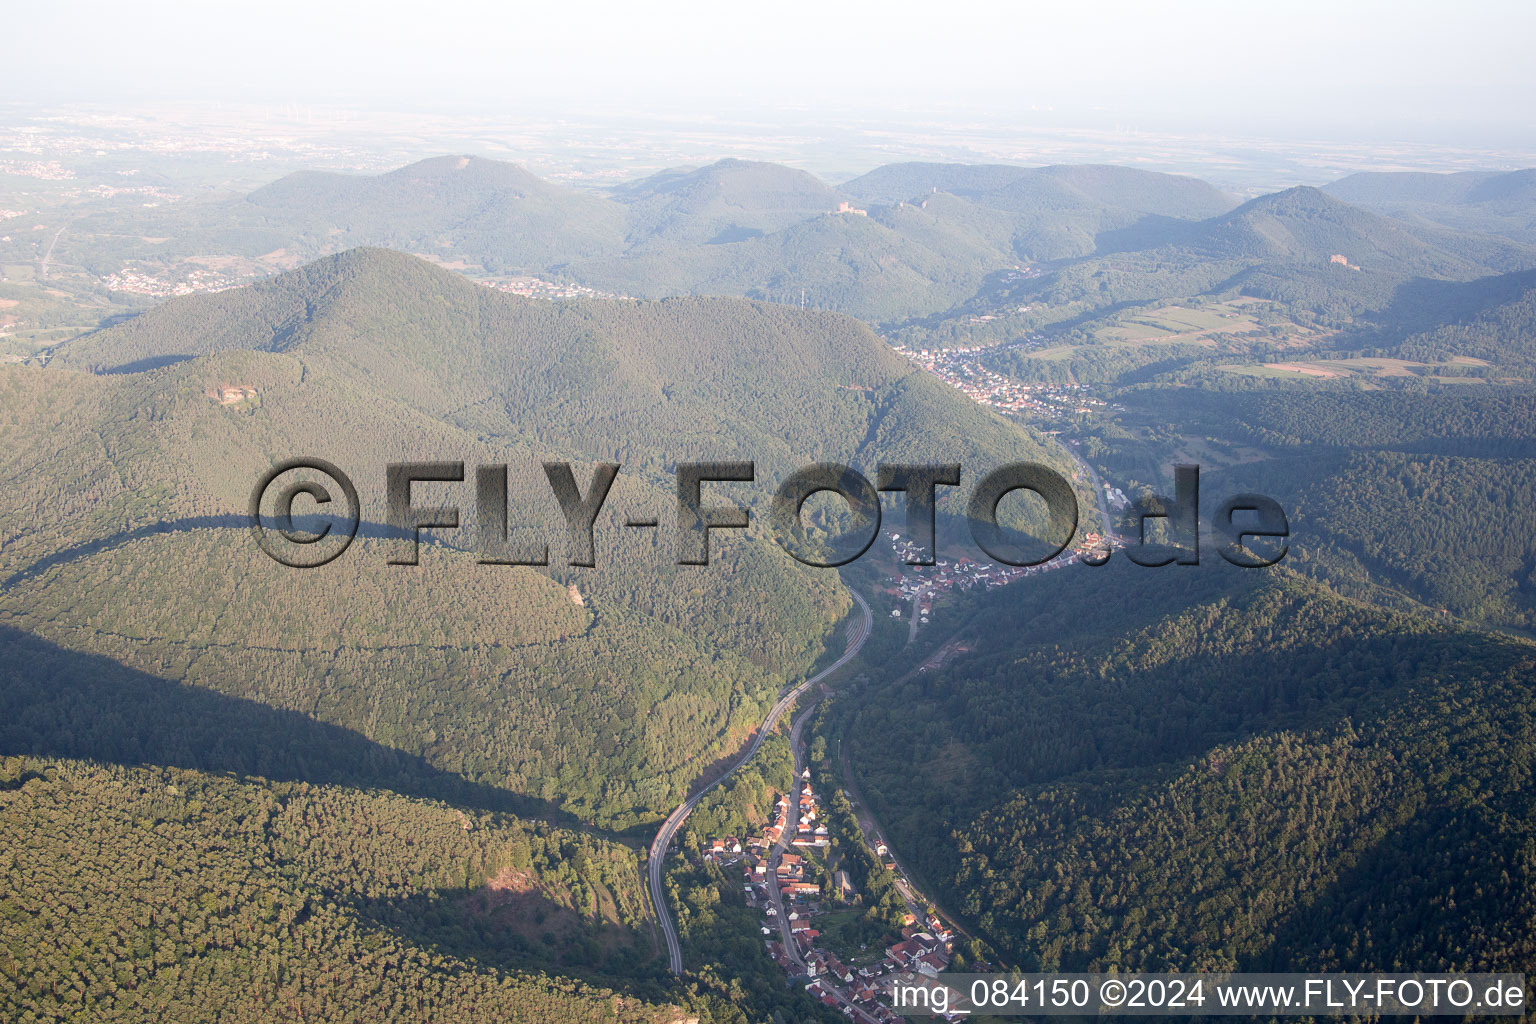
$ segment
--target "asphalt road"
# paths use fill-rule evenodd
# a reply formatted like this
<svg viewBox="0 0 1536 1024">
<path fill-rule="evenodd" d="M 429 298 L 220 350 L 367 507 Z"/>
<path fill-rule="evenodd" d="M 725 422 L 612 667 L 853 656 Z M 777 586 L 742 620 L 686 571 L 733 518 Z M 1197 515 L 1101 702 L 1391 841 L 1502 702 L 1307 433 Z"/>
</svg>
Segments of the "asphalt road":
<svg viewBox="0 0 1536 1024">
<path fill-rule="evenodd" d="M 674 974 L 682 974 L 683 964 L 680 943 L 676 927 L 666 903 L 662 877 L 665 857 L 676 834 L 693 810 L 706 794 L 751 760 L 784 713 L 802 694 L 856 657 L 869 635 L 872 624 L 872 613 L 867 603 L 857 592 L 849 590 L 862 612 L 862 620 L 849 640 L 843 655 L 826 668 L 806 680 L 784 695 L 769 711 L 748 749 L 737 762 L 682 803 L 666 818 L 649 850 L 648 872 L 652 903 L 667 946 L 670 968 Z"/>
<path fill-rule="evenodd" d="M 751 760 L 786 710 L 809 689 L 856 657 L 869 635 L 872 624 L 872 613 L 866 601 L 857 592 L 849 591 L 863 613 L 862 622 L 850 638 L 844 654 L 834 663 L 785 694 L 770 710 L 748 749 L 737 762 L 677 807 L 665 820 L 649 849 L 648 874 L 652 902 L 667 946 L 670 970 L 680 976 L 683 967 L 680 940 L 665 898 L 662 875 L 666 855 L 677 833 L 693 810 L 707 793 Z M 1098 499 L 1100 515 L 1108 537 L 1111 520 L 1097 473 L 1070 446 L 1061 445 L 1088 476 Z M 857 810 L 862 810 L 861 823 L 870 835 L 879 826 L 857 795 L 850 768 L 844 761 L 844 783 Z M 779 915 L 781 933 L 787 931 L 788 923 L 781 908 Z M 923 893 L 903 893 L 912 902 L 923 898 Z M 798 961 L 797 950 L 786 941 L 790 954 Z M 951 916 L 950 920 L 963 935 L 965 930 Z M 783 849 L 777 849 L 771 859 L 776 862 Z"/>
<path fill-rule="evenodd" d="M 897 886 L 911 913 L 921 921 L 928 907 L 933 905 L 958 934 L 968 939 L 974 938 L 957 919 L 934 900 L 914 887 L 910 881 L 910 873 L 890 844 L 890 836 L 877 819 L 859 791 L 852 771 L 846 741 L 842 744 L 841 757 L 842 788 L 854 810 L 855 817 L 868 842 L 873 843 L 875 835 L 882 837 L 887 844 L 888 857 L 897 864 L 898 879 Z"/>
<path fill-rule="evenodd" d="M 776 913 L 782 941 L 787 954 L 793 962 L 803 969 L 806 965 L 793 936 L 793 931 L 788 916 L 791 907 L 785 903 L 777 878 L 777 870 L 782 858 L 797 834 L 800 778 L 803 762 L 800 752 L 800 738 L 805 723 L 818 701 L 814 700 L 796 717 L 792 725 L 790 739 L 794 765 L 795 791 L 785 795 L 788 803 L 785 829 L 770 852 L 768 868 L 769 891 Z"/>
<path fill-rule="evenodd" d="M 1079 453 L 1072 445 L 1060 441 L 1059 446 L 1068 454 L 1079 468 L 1087 477 L 1096 498 L 1102 525 L 1102 535 L 1107 539 L 1114 536 L 1113 522 L 1102 480 L 1097 472 Z"/>
<path fill-rule="evenodd" d="M 38 279 L 45 282 L 48 276 L 50 260 L 57 242 L 70 224 L 66 224 L 58 230 L 49 243 L 41 259 Z"/>
</svg>

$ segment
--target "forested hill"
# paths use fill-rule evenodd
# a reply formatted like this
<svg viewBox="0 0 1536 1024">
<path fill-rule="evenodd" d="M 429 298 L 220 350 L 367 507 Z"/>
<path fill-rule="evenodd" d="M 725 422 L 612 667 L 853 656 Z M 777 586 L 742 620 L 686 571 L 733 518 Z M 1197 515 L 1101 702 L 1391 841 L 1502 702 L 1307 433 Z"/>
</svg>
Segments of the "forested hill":
<svg viewBox="0 0 1536 1024">
<path fill-rule="evenodd" d="M 1057 262 L 1042 275 L 1014 277 L 976 298 L 956 313 L 1004 311 L 1022 304 L 1048 313 L 1052 322 L 1077 323 L 1128 305 L 1196 296 L 1239 295 L 1275 301 L 1305 319 L 1342 328 L 1353 326 L 1360 316 L 1387 310 L 1406 293 L 1440 281 L 1467 282 L 1480 277 L 1527 270 L 1536 265 L 1536 249 L 1504 238 L 1397 221 L 1354 207 L 1314 188 L 1300 187 L 1258 197 L 1222 215 L 1199 221 L 1149 217 L 1116 224 L 1054 214 L 1044 218 L 1045 227 L 1022 233 L 1037 246 L 1047 243 L 1076 258 Z"/>
<path fill-rule="evenodd" d="M 1491 364 L 1501 374 L 1528 375 L 1536 362 L 1536 271 L 1525 271 L 1458 283 L 1424 282 L 1406 289 L 1378 320 L 1348 342 L 1366 349 L 1429 362 L 1442 362 L 1458 358 Z"/>
<path fill-rule="evenodd" d="M 307 172 L 288 176 L 249 195 L 242 203 L 227 206 L 227 214 L 239 222 L 285 233 L 282 246 L 304 251 L 328 243 L 332 248 L 368 244 L 430 251 L 449 238 L 457 250 L 478 255 L 492 269 L 544 266 L 609 250 L 622 240 L 622 212 L 603 199 L 542 180 L 519 166 L 481 158 L 449 156 L 422 161 L 379 176 L 362 176 Z"/>
<path fill-rule="evenodd" d="M 1029 169 L 1021 166 L 998 164 L 983 165 L 923 162 L 900 162 L 881 166 L 842 184 L 841 190 L 851 196 L 873 202 L 892 203 L 913 199 L 925 193 L 940 192 L 969 197 L 996 189 L 1028 173 Z"/>
<path fill-rule="evenodd" d="M 1299 187 L 1254 199 L 1228 214 L 1207 223 L 1191 244 L 1216 256 L 1282 261 L 1308 262 L 1340 253 L 1354 266 L 1376 270 L 1436 277 L 1472 276 L 1486 267 L 1505 266 L 1531 254 L 1497 240 L 1429 231 L 1412 232 L 1394 222 L 1346 204 L 1315 188 Z"/>
<path fill-rule="evenodd" d="M 1369 172 L 1350 175 L 1324 187 L 1332 196 L 1370 210 L 1416 223 L 1436 224 L 1450 228 L 1501 235 L 1528 244 L 1536 244 L 1536 168 L 1505 172 L 1465 172 L 1442 174 L 1418 172 Z"/>
<path fill-rule="evenodd" d="M 351 211 L 337 208 L 337 204 L 385 204 L 408 198 L 433 198 L 446 203 L 498 193 L 524 197 L 534 194 L 554 195 L 565 191 L 532 174 L 519 165 L 476 157 L 445 156 L 426 159 L 379 175 L 357 175 L 315 171 L 298 171 L 250 193 L 244 201 L 254 206 L 283 211 L 293 215 L 330 216 Z"/>
<path fill-rule="evenodd" d="M 71 243 L 75 258 L 106 273 L 120 259 L 160 259 L 167 255 L 224 252 L 281 260 L 319 255 L 358 245 L 376 245 L 471 258 L 493 272 L 534 269 L 613 250 L 623 246 L 624 208 L 603 198 L 544 181 L 516 165 L 474 157 L 438 157 L 375 176 L 306 171 L 289 175 L 238 199 L 186 204 L 138 213 L 125 223 L 121 217 L 88 219 L 80 224 L 81 236 Z M 153 243 L 131 243 L 134 234 L 160 239 Z"/>
<path fill-rule="evenodd" d="M 637 967 L 651 957 L 647 907 L 634 852 L 584 834 L 377 791 L 246 778 L 164 767 L 125 767 L 70 760 L 0 757 L 0 945 L 0 1016 L 9 1021 L 287 1022 L 300 1019 L 605 1024 L 672 1024 L 692 1015 L 654 983 L 648 996 L 629 993 Z"/>
<path fill-rule="evenodd" d="M 376 176 L 301 171 L 236 199 L 87 215 L 72 223 L 56 255 L 99 277 L 216 259 L 270 272 L 360 245 L 422 253 L 470 276 L 533 276 L 641 298 L 711 293 L 834 310 L 885 324 L 932 316 L 972 302 L 1050 307 L 1052 322 L 1100 307 L 1235 287 L 1332 315 L 1380 308 L 1412 276 L 1457 280 L 1529 268 L 1536 258 L 1517 230 L 1485 233 L 1482 222 L 1382 217 L 1315 188 L 1291 189 L 1242 204 L 1201 179 L 1108 165 L 1007 166 L 906 163 L 882 166 L 837 188 L 793 167 L 729 158 L 704 167 L 671 169 L 599 193 L 545 181 L 518 166 L 475 156 L 436 157 Z M 1517 180 L 1472 187 L 1512 223 L 1530 211 Z M 1042 264 L 1051 272 L 1010 296 L 988 295 L 987 284 Z"/>
<path fill-rule="evenodd" d="M 1324 390 L 1285 386 L 1226 391 L 1211 387 L 1141 388 L 1123 396 L 1128 408 L 1167 429 L 1242 446 L 1243 458 L 1213 476 L 1213 485 L 1228 491 L 1263 491 L 1283 504 L 1295 535 L 1288 564 L 1350 594 L 1438 618 L 1450 615 L 1487 626 L 1532 632 L 1536 616 L 1536 397 L 1528 386 L 1472 386 L 1456 389 Z M 1110 473 L 1126 472 L 1132 464 L 1130 449 L 1094 449 Z"/>
<path fill-rule="evenodd" d="M 685 291 L 745 295 L 785 303 L 805 302 L 877 320 L 895 320 L 948 308 L 973 296 L 991 272 L 1018 268 L 1023 261 L 1072 259 L 1094 254 L 1103 235 L 1142 226 L 1157 234 L 1156 224 L 1213 216 L 1230 209 L 1234 201 L 1200 180 L 1108 166 L 1056 166 L 1036 169 L 947 165 L 890 165 L 844 187 L 870 208 L 829 215 L 841 198 L 782 168 L 728 161 L 685 176 L 662 175 L 651 191 L 634 186 L 624 192 L 636 217 L 651 210 L 652 240 L 622 255 L 573 262 L 561 271 L 590 285 L 627 294 L 653 296 Z M 680 239 L 687 235 L 716 244 L 683 246 L 655 244 L 654 238 Z"/>
<path fill-rule="evenodd" d="M 343 253 L 244 289 L 172 300 L 123 325 L 81 338 L 57 350 L 48 369 L 75 368 L 109 373 L 186 363 L 180 373 L 195 373 L 190 357 L 234 350 L 284 356 L 347 378 L 378 398 L 477 432 L 483 438 L 511 437 L 588 457 L 611 456 L 654 468 L 664 460 L 739 455 L 756 459 L 772 475 L 818 459 L 889 460 L 923 451 L 979 460 L 1017 457 L 1053 458 L 1025 431 L 991 415 L 895 355 L 868 327 L 851 318 L 735 299 L 682 298 L 653 302 L 544 303 L 483 289 L 412 256 L 367 248 Z"/>
<path fill-rule="evenodd" d="M 627 206 L 629 242 L 651 248 L 682 243 L 706 244 L 739 241 L 778 230 L 836 210 L 843 197 L 811 174 L 773 163 L 727 159 L 697 170 L 665 172 L 615 190 L 614 196 Z"/>
<path fill-rule="evenodd" d="M 238 699 L 234 711 L 297 710 L 423 761 L 424 768 L 620 829 L 655 820 L 708 762 L 739 743 L 781 686 L 810 665 L 850 604 L 834 573 L 798 565 L 762 534 L 769 497 L 783 475 L 812 461 L 849 461 L 872 475 L 877 461 L 957 461 L 978 471 L 1010 460 L 1055 458 L 1032 437 L 898 359 L 866 326 L 845 317 L 730 299 L 550 304 L 490 291 L 405 254 L 361 249 L 248 288 L 168 302 L 138 319 L 62 348 L 50 366 L 8 366 L 1 375 L 0 466 L 6 527 L 0 604 L 8 624 L 64 649 L 119 661 L 155 682 L 147 692 L 168 701 L 183 683 Z M 310 453 L 333 460 L 359 483 L 365 522 L 384 522 L 384 464 L 432 458 L 509 464 L 510 525 L 548 539 L 551 570 L 475 566 L 472 483 L 438 490 L 464 510 L 465 528 L 424 554 L 421 572 L 386 567 L 386 543 L 366 536 L 340 560 L 314 573 L 284 569 L 257 552 L 241 518 L 255 480 L 276 460 Z M 711 567 L 676 566 L 674 463 L 690 459 L 753 459 L 759 481 L 724 492 L 756 508 L 757 530 L 715 537 Z M 624 466 L 597 528 L 598 569 L 568 571 L 560 516 L 539 463 L 570 458 L 584 490 L 591 462 L 610 459 Z M 37 741 L 17 753 L 122 751 L 108 728 L 61 729 L 34 653 L 9 658 L 7 691 L 37 724 Z M 627 515 L 654 515 L 667 527 L 652 538 L 618 527 Z M 254 771 L 260 753 L 239 748 L 223 764 Z M 94 375 L 67 368 L 154 365 L 157 369 Z M 367 782 L 354 762 L 327 780 Z"/>
<path fill-rule="evenodd" d="M 562 268 L 564 275 L 602 290 L 650 298 L 679 294 L 738 295 L 788 305 L 835 310 L 874 321 L 897 320 L 954 305 L 973 294 L 990 271 L 1018 264 L 1006 231 L 969 232 L 967 219 L 910 209 L 869 211 L 869 215 L 833 214 L 798 223 L 773 233 L 744 237 L 731 243 L 664 249 L 582 261 Z"/>
<path fill-rule="evenodd" d="M 1158 576 L 1125 567 L 1062 574 L 1014 594 L 970 628 L 976 638 L 1013 630 L 1013 641 L 872 693 L 852 728 L 854 760 L 899 848 L 914 858 L 1010 961 L 1039 970 L 1522 970 L 1532 962 L 1536 823 L 1532 776 L 1536 736 L 1535 649 L 1527 642 L 1383 612 L 1280 573 L 1248 576 L 1208 568 Z M 952 830 L 948 842 L 932 843 L 935 830 Z"/>
<path fill-rule="evenodd" d="M 1066 197 L 1107 208 L 1181 219 L 1203 219 L 1225 213 L 1236 201 L 1201 179 L 1109 165 L 1055 165 L 1033 168 L 1007 166 L 924 163 L 887 164 L 842 185 L 843 191 L 862 199 L 892 203 L 920 198 L 924 193 L 947 192 L 997 209 L 1018 209 L 1030 195 L 1041 197 L 1042 208 L 1061 208 Z"/>
<path fill-rule="evenodd" d="M 1200 179 L 1105 165 L 1059 165 L 1037 168 L 1012 168 L 1000 165 L 896 164 L 880 168 L 845 185 L 844 189 L 869 200 L 890 203 L 897 213 L 916 206 L 942 219 L 950 229 L 995 246 L 998 251 L 1028 262 L 1080 259 L 1118 246 L 1162 244 L 1181 238 L 1195 223 L 1230 211 L 1236 201 Z M 1015 260 L 995 260 L 989 270 L 1017 268 Z"/>
</svg>

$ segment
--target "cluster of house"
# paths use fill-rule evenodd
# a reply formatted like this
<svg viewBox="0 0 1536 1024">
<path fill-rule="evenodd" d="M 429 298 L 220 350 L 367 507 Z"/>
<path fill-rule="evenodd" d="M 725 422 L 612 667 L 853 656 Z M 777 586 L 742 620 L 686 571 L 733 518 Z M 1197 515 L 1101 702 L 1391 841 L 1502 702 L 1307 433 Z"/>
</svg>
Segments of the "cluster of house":
<svg viewBox="0 0 1536 1024">
<path fill-rule="evenodd" d="M 102 278 L 103 286 L 112 291 L 162 298 L 223 291 L 246 283 L 255 276 L 254 272 L 237 275 L 201 268 L 187 271 L 180 280 L 168 280 L 130 267 Z"/>
<path fill-rule="evenodd" d="M 1086 385 L 1074 384 L 1024 382 L 982 366 L 977 352 L 997 353 L 1021 344 L 1011 343 L 1003 346 L 904 351 L 908 358 L 982 405 L 1008 412 L 1031 412 L 1054 417 L 1071 413 L 1082 414 L 1105 404 L 1103 400 L 1091 396 Z M 1035 346 L 1040 339 L 1029 339 Z"/>
<path fill-rule="evenodd" d="M 824 848 L 830 844 L 828 829 L 819 820 L 820 812 L 816 796 L 809 780 L 809 768 L 802 772 L 797 797 L 797 823 L 795 833 L 788 842 L 794 846 Z M 769 850 L 783 838 L 788 827 L 789 800 L 781 794 L 776 801 L 773 822 L 763 828 L 761 835 L 748 839 L 748 846 Z"/>
<path fill-rule="evenodd" d="M 1017 567 L 975 562 L 967 558 L 952 560 L 937 559 L 933 566 L 909 565 L 907 560 L 918 556 L 920 549 L 916 543 L 894 532 L 890 537 L 892 548 L 902 568 L 901 574 L 887 578 L 886 582 L 895 586 L 896 592 L 903 601 L 913 603 L 920 622 L 926 625 L 932 612 L 933 602 L 939 595 L 980 586 L 990 588 L 1005 586 L 1036 571 L 1036 567 Z M 899 606 L 892 611 L 892 617 L 901 617 L 902 610 Z"/>
<path fill-rule="evenodd" d="M 936 977 L 951 963 L 955 936 L 936 915 L 920 922 L 909 912 L 899 942 L 885 949 L 883 958 L 856 968 L 844 963 L 835 952 L 817 945 L 823 934 L 813 925 L 820 912 L 821 885 L 811 879 L 813 854 L 828 847 L 827 832 L 807 770 L 803 771 L 796 787 L 797 826 L 786 844 L 802 848 L 773 857 L 788 829 L 790 801 L 785 795 L 777 799 L 773 821 L 744 844 L 734 837 L 711 840 L 703 855 L 722 864 L 741 863 L 747 904 L 762 913 L 761 932 L 769 955 L 792 982 L 802 984 L 811 996 L 860 1024 L 899 1024 L 903 1019 L 890 1008 L 892 986 Z M 884 842 L 875 836 L 870 846 L 891 871 L 897 868 Z M 837 885 L 851 895 L 854 887 L 841 869 L 832 875 Z"/>
<path fill-rule="evenodd" d="M 905 1020 L 890 1007 L 892 990 L 898 985 L 909 988 L 915 983 L 931 983 L 951 964 L 954 948 L 954 936 L 935 918 L 931 918 L 925 927 L 914 924 L 903 928 L 901 941 L 887 948 L 883 959 L 857 969 L 844 965 L 833 953 L 814 948 L 804 955 L 803 986 L 811 996 L 860 1024 L 898 1024 Z M 770 942 L 770 955 L 778 944 Z"/>
<path fill-rule="evenodd" d="M 44 180 L 69 180 L 75 178 L 75 173 L 54 160 L 0 160 L 0 174 Z"/>
<path fill-rule="evenodd" d="M 929 623 L 934 601 L 939 595 L 980 586 L 990 589 L 1005 586 L 1025 577 L 1059 568 L 1084 555 L 1102 554 L 1106 545 L 1115 546 L 1118 540 L 1111 538 L 1108 542 L 1099 532 L 1085 532 L 1071 551 L 1039 565 L 1022 567 L 975 562 L 963 557 L 953 561 L 939 559 L 931 566 L 907 564 L 908 559 L 916 557 L 920 549 L 918 545 L 896 533 L 890 535 L 893 551 L 901 568 L 897 575 L 886 578 L 885 583 L 892 585 L 902 601 L 912 603 L 921 624 Z M 1123 492 L 1110 492 L 1110 502 L 1125 501 Z M 901 617 L 902 609 L 899 605 L 890 612 L 893 618 Z"/>
<path fill-rule="evenodd" d="M 808 768 L 802 772 L 798 797 L 798 814 L 796 834 L 791 841 L 794 846 L 823 848 L 829 846 L 828 828 L 819 821 L 819 809 L 814 791 L 810 782 L 810 773 Z"/>
<path fill-rule="evenodd" d="M 734 836 L 723 839 L 712 840 L 709 847 L 704 851 L 704 859 L 729 863 L 738 857 L 743 853 L 743 846 Z"/>
<path fill-rule="evenodd" d="M 767 876 L 768 866 L 766 857 L 751 865 L 746 888 L 749 906 L 762 910 L 766 919 L 762 929 L 765 935 L 772 935 L 781 909 L 785 917 L 782 927 L 796 945 L 796 956 L 808 956 L 821 933 L 812 926 L 812 918 L 819 910 L 820 886 L 807 878 L 806 863 L 801 855 L 785 853 L 773 869 L 774 877 L 770 880 Z M 795 969 L 794 958 L 785 952 L 781 943 L 769 942 L 769 952 L 778 964 L 793 973 Z"/>
<path fill-rule="evenodd" d="M 152 208 L 158 206 L 162 202 L 174 202 L 182 199 L 181 195 L 155 186 L 131 186 L 127 187 L 106 185 L 95 185 L 88 188 L 67 190 L 61 195 L 68 195 L 72 193 L 71 198 L 82 194 L 97 198 L 114 198 L 125 195 L 147 196 L 150 201 L 143 201 L 142 206 Z"/>
<path fill-rule="evenodd" d="M 628 297 L 601 291 L 580 284 L 554 282 L 535 277 L 524 276 L 502 281 L 480 280 L 480 284 L 491 289 L 525 297 L 549 300 L 584 298 L 609 299 L 619 299 Z"/>
</svg>

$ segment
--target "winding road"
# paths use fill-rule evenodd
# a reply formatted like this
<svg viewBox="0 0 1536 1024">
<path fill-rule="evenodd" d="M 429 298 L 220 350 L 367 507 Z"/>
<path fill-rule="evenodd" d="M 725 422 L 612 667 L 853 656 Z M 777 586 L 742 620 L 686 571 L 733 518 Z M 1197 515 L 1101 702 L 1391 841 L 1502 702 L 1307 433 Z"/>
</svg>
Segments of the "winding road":
<svg viewBox="0 0 1536 1024">
<path fill-rule="evenodd" d="M 678 806 L 664 821 L 649 849 L 648 874 L 652 903 L 667 946 L 670 970 L 681 976 L 683 963 L 679 936 L 666 902 L 663 884 L 663 869 L 666 855 L 677 832 L 703 797 L 732 774 L 750 762 L 784 713 L 801 695 L 855 658 L 868 638 L 872 625 L 872 612 L 863 597 L 850 588 L 849 593 L 862 611 L 862 617 L 850 634 L 845 652 L 829 666 L 804 681 L 784 695 L 769 711 L 748 749 L 733 765 Z"/>
<path fill-rule="evenodd" d="M 770 710 L 747 750 L 732 766 L 678 806 L 664 821 L 649 849 L 648 876 L 652 903 L 667 946 L 670 970 L 680 976 L 683 968 L 681 946 L 676 927 L 666 903 L 663 881 L 665 857 L 678 831 L 703 797 L 732 774 L 749 763 L 787 709 L 809 689 L 856 657 L 869 636 L 872 625 L 872 612 L 862 596 L 850 588 L 849 592 L 862 611 L 862 619 L 851 633 L 844 653 L 835 662 L 786 693 Z M 1060 445 L 1087 477 L 1093 490 L 1106 537 L 1112 536 L 1112 520 L 1098 474 L 1070 445 Z M 878 826 L 867 806 L 858 796 L 844 750 L 843 783 L 850 795 L 868 836 L 874 834 Z M 798 961 L 797 951 L 786 935 L 788 924 L 781 909 L 779 917 L 786 939 L 786 950 Z M 918 892 L 903 892 L 910 901 L 922 897 Z M 916 624 L 918 600 L 913 603 L 912 625 Z M 947 915 L 961 933 L 967 934 L 951 915 Z M 775 862 L 782 849 L 773 851 Z"/>
</svg>

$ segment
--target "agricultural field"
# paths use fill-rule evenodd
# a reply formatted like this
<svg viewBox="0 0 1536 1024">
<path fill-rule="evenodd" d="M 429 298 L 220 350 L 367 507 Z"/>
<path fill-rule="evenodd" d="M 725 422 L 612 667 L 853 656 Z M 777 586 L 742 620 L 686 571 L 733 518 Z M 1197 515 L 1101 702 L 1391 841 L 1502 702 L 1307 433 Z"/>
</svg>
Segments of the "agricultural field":
<svg viewBox="0 0 1536 1024">
<path fill-rule="evenodd" d="M 1083 329 L 1084 341 L 1046 347 L 1030 353 L 1032 359 L 1067 360 L 1086 349 L 1101 348 L 1139 349 L 1157 346 L 1194 345 L 1216 351 L 1241 351 L 1247 342 L 1261 342 L 1267 345 L 1310 346 L 1322 338 L 1322 331 L 1298 323 L 1281 313 L 1274 304 L 1258 299 L 1239 297 L 1218 302 L 1182 302 L 1113 315 Z"/>
<path fill-rule="evenodd" d="M 5 265 L 0 270 L 0 361 L 16 361 L 43 349 L 95 328 L 105 319 L 130 308 L 111 304 L 104 297 L 75 293 L 37 281 L 34 267 L 26 265 Z"/>
<path fill-rule="evenodd" d="M 1173 304 L 1152 310 L 1123 316 L 1096 334 L 1100 340 L 1133 344 L 1157 343 L 1175 339 L 1188 340 L 1224 334 L 1240 334 L 1264 329 L 1253 306 L 1265 304 L 1252 300 L 1239 299 L 1234 301 L 1197 305 Z"/>
<path fill-rule="evenodd" d="M 1418 377 L 1446 384 L 1484 382 L 1487 378 L 1475 372 L 1491 366 L 1487 361 L 1471 357 L 1455 357 L 1444 363 L 1433 364 L 1436 373 L 1429 373 L 1433 365 L 1425 362 L 1389 357 L 1357 357 L 1359 358 L 1280 361 L 1249 364 L 1228 364 L 1217 367 L 1222 371 L 1244 376 L 1288 380 L 1340 381 L 1349 380 L 1367 384 Z M 1461 374 L 1443 372 L 1460 367 L 1469 372 Z"/>
</svg>

